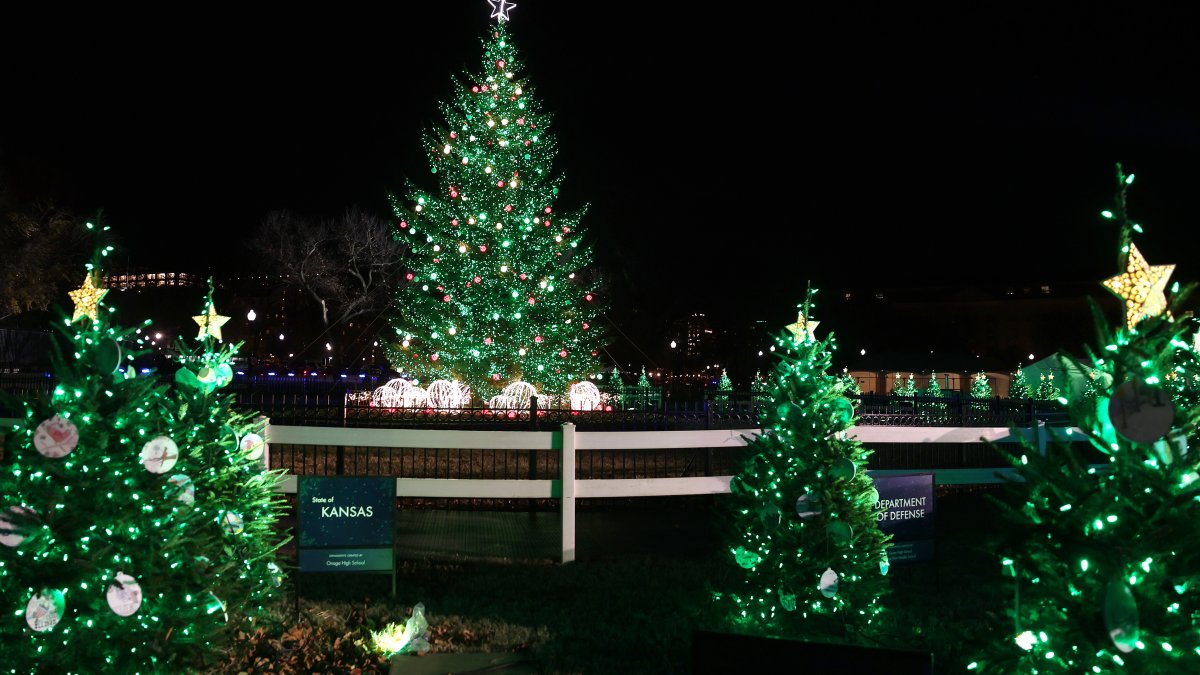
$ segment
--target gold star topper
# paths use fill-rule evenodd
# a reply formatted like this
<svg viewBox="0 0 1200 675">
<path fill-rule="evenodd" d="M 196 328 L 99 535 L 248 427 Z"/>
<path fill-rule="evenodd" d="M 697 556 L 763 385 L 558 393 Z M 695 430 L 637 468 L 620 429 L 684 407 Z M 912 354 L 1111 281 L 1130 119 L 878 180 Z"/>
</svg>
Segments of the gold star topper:
<svg viewBox="0 0 1200 675">
<path fill-rule="evenodd" d="M 1105 280 L 1102 284 L 1125 301 L 1127 327 L 1132 330 L 1144 317 L 1161 315 L 1166 309 L 1167 305 L 1165 294 L 1166 284 L 1176 265 L 1149 265 L 1135 245 L 1131 244 L 1127 262 L 1127 272 Z"/>
<path fill-rule="evenodd" d="M 85 316 L 93 321 L 97 321 L 98 304 L 110 289 L 97 288 L 94 284 L 94 273 L 90 272 L 86 275 L 82 286 L 78 289 L 68 293 L 74 305 L 74 311 L 71 319 L 72 323 Z"/>
<path fill-rule="evenodd" d="M 221 327 L 228 321 L 230 317 L 218 315 L 212 302 L 209 302 L 207 313 L 202 315 L 192 316 L 199 326 L 198 340 L 210 335 L 219 341 L 223 340 L 221 332 Z"/>
<path fill-rule="evenodd" d="M 807 340 L 815 341 L 815 336 L 814 331 L 820 322 L 807 320 L 803 314 L 803 312 L 799 312 L 797 322 L 786 326 L 786 329 L 792 333 L 794 341 L 799 342 Z"/>
</svg>

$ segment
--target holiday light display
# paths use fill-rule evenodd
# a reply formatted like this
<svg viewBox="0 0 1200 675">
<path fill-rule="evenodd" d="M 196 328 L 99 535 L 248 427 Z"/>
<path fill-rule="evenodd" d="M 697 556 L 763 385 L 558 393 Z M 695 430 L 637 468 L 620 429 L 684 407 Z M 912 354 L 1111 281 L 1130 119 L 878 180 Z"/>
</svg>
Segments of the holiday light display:
<svg viewBox="0 0 1200 675">
<path fill-rule="evenodd" d="M 1001 572 L 1013 584 L 1011 608 L 996 632 L 1004 638 L 988 640 L 966 666 L 969 671 L 995 673 L 1179 673 L 1200 671 L 1200 548 L 1195 525 L 1200 515 L 1200 454 L 1192 450 L 1200 409 L 1173 401 L 1165 381 L 1170 373 L 1190 377 L 1194 362 L 1179 361 L 1179 348 L 1188 348 L 1186 313 L 1177 312 L 1195 285 L 1187 285 L 1159 304 L 1143 303 L 1114 331 L 1094 305 L 1100 349 L 1088 350 L 1086 359 L 1060 359 L 1094 375 L 1095 398 L 1069 396 L 1072 421 L 1089 443 L 1108 463 L 1097 463 L 1068 442 L 1050 442 L 1043 452 L 1026 442 L 1012 450 L 995 446 L 1011 463 L 1020 478 L 1006 484 L 1006 498 L 1000 501 L 1004 525 L 998 546 Z M 1118 165 L 1117 209 L 1107 214 L 1121 229 L 1121 240 L 1126 243 L 1134 227 L 1125 210 L 1125 190 L 1133 178 L 1122 175 Z M 1120 295 L 1124 290 L 1104 285 Z"/>
<path fill-rule="evenodd" d="M 987 373 L 982 372 L 974 374 L 970 395 L 974 398 L 990 398 L 992 395 L 992 391 Z"/>
<path fill-rule="evenodd" d="M 0 476 L 0 640 L 5 647 L 0 672 L 196 672 L 212 657 L 234 624 L 253 616 L 282 580 L 282 571 L 273 560 L 273 477 L 261 467 L 262 444 L 241 445 L 252 436 L 227 404 L 209 396 L 226 373 L 233 348 L 214 353 L 208 341 L 188 365 L 212 369 L 212 384 L 194 378 L 196 392 L 179 385 L 171 393 L 152 375 L 139 374 L 134 361 L 148 350 L 140 333 L 150 325 L 123 329 L 113 322 L 115 311 L 85 287 L 71 295 L 76 311 L 56 324 L 59 335 L 52 343 L 51 362 L 59 382 L 47 397 L 6 401 L 19 417 L 5 437 L 5 460 Z M 112 248 L 100 247 L 86 277 L 98 277 L 101 260 Z M 244 524 L 236 533 L 221 523 L 233 511 Z"/>
<path fill-rule="evenodd" d="M 730 562 L 739 568 L 734 589 L 718 589 L 717 601 L 727 603 L 733 625 L 788 635 L 858 641 L 882 610 L 881 597 L 888 592 L 886 546 L 890 538 L 878 529 L 878 495 L 865 469 L 870 450 L 846 434 L 854 420 L 854 407 L 844 394 L 846 377 L 828 373 L 835 343 L 832 336 L 817 341 L 812 332 L 817 322 L 806 321 L 815 291 L 810 291 L 800 320 L 777 340 L 777 362 L 768 398 L 760 415 L 763 433 L 752 440 L 730 483 L 731 496 L 726 502 L 731 541 L 728 547 Z"/>
<path fill-rule="evenodd" d="M 563 210 L 555 205 L 563 179 L 550 171 L 558 146 L 548 130 L 549 119 L 522 73 L 522 65 L 506 26 L 511 3 L 499 2 L 492 16 L 498 20 L 485 41 L 482 71 L 457 84 L 453 101 L 442 106 L 444 125 L 427 133 L 424 142 L 439 188 L 432 193 L 409 183 L 404 199 L 392 198 L 396 215 L 395 234 L 411 247 L 410 266 L 395 303 L 401 310 L 391 319 L 384 351 L 397 372 L 412 373 L 419 381 L 446 380 L 463 382 L 480 401 L 487 401 L 513 382 L 526 381 L 538 390 L 566 394 L 570 385 L 601 373 L 598 352 L 606 342 L 599 320 L 603 311 L 590 248 L 583 240 L 580 222 L 584 211 Z"/>
</svg>

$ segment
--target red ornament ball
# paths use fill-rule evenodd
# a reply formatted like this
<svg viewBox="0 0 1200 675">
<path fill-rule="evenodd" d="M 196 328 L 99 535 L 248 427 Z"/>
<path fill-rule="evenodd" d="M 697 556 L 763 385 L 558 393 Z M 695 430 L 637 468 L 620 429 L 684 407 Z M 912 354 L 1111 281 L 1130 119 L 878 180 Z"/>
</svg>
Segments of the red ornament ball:
<svg viewBox="0 0 1200 675">
<path fill-rule="evenodd" d="M 438 360 L 438 354 L 435 353 L 430 355 L 430 360 L 433 361 L 434 361 Z"/>
<path fill-rule="evenodd" d="M 456 218 L 451 221 L 452 226 L 457 227 L 459 224 L 458 218 L 457 220 Z"/>
<path fill-rule="evenodd" d="M 498 381 L 500 378 L 499 374 L 494 374 L 496 373 L 492 374 L 492 378 L 494 381 Z"/>
<path fill-rule="evenodd" d="M 511 212 L 512 210 L 512 205 L 510 204 L 504 207 L 505 212 Z"/>
<path fill-rule="evenodd" d="M 524 145 L 528 147 L 531 143 L 529 140 L 526 140 L 524 143 Z"/>
<path fill-rule="evenodd" d="M 544 213 L 548 214 L 552 212 L 552 208 L 548 206 L 544 208 Z"/>
<path fill-rule="evenodd" d="M 481 282 L 481 278 L 477 276 L 473 278 L 475 283 L 479 283 Z"/>
<path fill-rule="evenodd" d="M 481 253 L 486 253 L 488 249 L 486 245 L 482 245 L 478 247 Z"/>
<path fill-rule="evenodd" d="M 591 301 L 593 300 L 593 297 L 591 293 L 585 295 L 585 300 L 590 302 Z"/>
<path fill-rule="evenodd" d="M 535 343 L 539 343 L 539 344 L 543 341 L 543 337 L 539 335 L 534 338 Z"/>
<path fill-rule="evenodd" d="M 406 279 L 410 281 L 411 281 L 414 279 L 414 275 L 412 273 L 408 273 L 406 276 Z"/>
<path fill-rule="evenodd" d="M 585 331 L 586 330 L 590 328 L 590 325 L 586 322 L 585 321 L 582 325 L 582 327 Z"/>
<path fill-rule="evenodd" d="M 460 195 L 457 191 L 452 190 L 450 193 L 451 198 L 456 198 Z"/>
<path fill-rule="evenodd" d="M 475 93 L 479 93 L 480 90 L 478 86 L 473 86 L 472 88 L 472 92 Z"/>
<path fill-rule="evenodd" d="M 488 337 L 484 338 L 484 344 L 487 345 L 491 345 L 492 343 L 492 338 Z"/>
<path fill-rule="evenodd" d="M 523 125 L 524 123 L 524 119 L 523 117 L 517 119 L 517 124 L 519 125 Z"/>
<path fill-rule="evenodd" d="M 497 181 L 497 187 L 502 188 L 503 188 L 505 184 L 503 180 L 499 180 L 501 181 Z"/>
<path fill-rule="evenodd" d="M 521 273 L 519 276 L 519 277 L 521 280 L 525 280 L 527 277 L 525 273 Z"/>
<path fill-rule="evenodd" d="M 481 90 L 484 92 L 488 91 L 488 89 L 487 85 L 482 85 Z"/>
<path fill-rule="evenodd" d="M 566 358 L 567 354 L 567 350 L 563 350 L 559 352 L 559 356 L 563 358 Z"/>
<path fill-rule="evenodd" d="M 456 132 L 453 131 L 449 133 L 451 139 L 456 139 L 457 137 Z"/>
<path fill-rule="evenodd" d="M 533 305 L 537 302 L 536 301 L 534 297 L 529 297 L 528 299 L 528 303 L 529 305 Z"/>
<path fill-rule="evenodd" d="M 503 69 L 505 67 L 505 63 L 502 59 L 496 61 L 497 66 L 499 69 Z"/>
<path fill-rule="evenodd" d="M 443 297 L 443 301 L 446 302 L 450 302 L 451 299 L 449 295 L 444 295 Z"/>
</svg>

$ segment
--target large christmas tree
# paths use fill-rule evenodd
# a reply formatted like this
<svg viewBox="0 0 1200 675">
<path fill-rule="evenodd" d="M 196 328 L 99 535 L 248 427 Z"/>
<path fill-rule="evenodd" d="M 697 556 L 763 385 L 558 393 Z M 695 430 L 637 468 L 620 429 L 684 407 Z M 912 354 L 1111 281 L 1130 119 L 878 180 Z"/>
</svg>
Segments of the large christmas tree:
<svg viewBox="0 0 1200 675">
<path fill-rule="evenodd" d="M 1173 265 L 1150 265 L 1129 239 L 1132 226 L 1125 209 L 1126 179 L 1118 169 L 1119 188 L 1116 209 L 1105 212 L 1121 229 L 1119 274 L 1103 283 L 1124 301 L 1125 319 L 1114 331 L 1096 310 L 1099 345 L 1076 366 L 1096 371 L 1096 397 L 1088 406 L 1086 397 L 1070 396 L 1072 420 L 1095 451 L 1092 458 L 1071 443 L 1050 443 L 1043 454 L 1030 445 L 1006 452 L 1020 479 L 1009 483 L 1003 511 L 1005 535 L 999 545 L 1002 568 L 1015 586 L 1007 622 L 997 628 L 1004 638 L 991 640 L 967 668 L 988 673 L 1200 673 L 1200 537 L 1195 524 L 1200 518 L 1200 454 L 1191 449 L 1200 413 L 1196 408 L 1173 403 L 1165 379 L 1180 367 L 1176 352 L 1189 325 L 1179 311 L 1192 285 L 1166 296 Z"/>
<path fill-rule="evenodd" d="M 280 579 L 269 558 L 274 548 L 244 541 L 246 537 L 278 538 L 253 523 L 237 531 L 231 505 L 257 517 L 263 510 L 264 471 L 245 467 L 248 456 L 222 426 L 238 422 L 219 405 L 207 405 L 204 397 L 169 393 L 153 374 L 141 375 L 133 363 L 146 351 L 140 333 L 150 324 L 124 329 L 113 323 L 114 309 L 101 303 L 108 290 L 97 287 L 100 255 L 85 274 L 83 287 L 71 293 L 75 312 L 56 325 L 61 337 L 54 342 L 51 360 L 58 382 L 51 395 L 33 400 L 6 400 L 21 415 L 6 437 L 4 470 L 0 470 L 0 607 L 5 609 L 0 629 L 4 672 L 154 673 L 199 671 L 211 666 L 231 627 L 230 622 L 252 613 Z M 215 364 L 206 351 L 198 363 Z"/>
<path fill-rule="evenodd" d="M 550 171 L 558 146 L 548 130 L 550 119 L 522 72 L 523 67 L 506 24 L 511 3 L 494 3 L 497 21 L 484 41 L 482 70 L 455 83 L 454 100 L 441 106 L 445 124 L 426 133 L 423 144 L 440 187 L 432 193 L 409 183 L 406 197 L 392 201 L 398 219 L 394 232 L 411 246 L 410 268 L 395 300 L 400 312 L 391 319 L 385 350 L 394 369 L 415 376 L 423 385 L 440 378 L 466 383 L 478 399 L 486 400 L 513 382 L 526 381 L 549 395 L 564 396 L 573 383 L 587 380 L 602 371 L 597 355 L 606 340 L 598 320 L 603 310 L 591 253 L 580 226 L 583 211 L 562 210 L 555 205 L 563 178 Z"/>
<path fill-rule="evenodd" d="M 845 434 L 854 421 L 854 407 L 844 394 L 846 379 L 829 372 L 834 344 L 832 335 L 820 341 L 812 334 L 818 322 L 811 321 L 811 290 L 796 324 L 789 325 L 789 332 L 778 339 L 777 361 L 770 396 L 761 414 L 763 433 L 749 444 L 746 456 L 732 478 L 726 513 L 730 530 L 729 558 L 740 568 L 739 583 L 719 595 L 728 602 L 734 625 L 786 635 L 857 641 L 883 608 L 880 599 L 889 589 L 885 548 L 890 537 L 878 530 L 878 494 L 865 470 L 869 449 Z"/>
</svg>

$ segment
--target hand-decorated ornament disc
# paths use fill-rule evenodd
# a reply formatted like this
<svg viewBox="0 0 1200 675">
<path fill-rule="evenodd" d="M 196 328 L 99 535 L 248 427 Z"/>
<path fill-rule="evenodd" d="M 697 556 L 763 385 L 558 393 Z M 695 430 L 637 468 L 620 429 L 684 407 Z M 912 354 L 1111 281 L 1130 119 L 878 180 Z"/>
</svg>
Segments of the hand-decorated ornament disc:
<svg viewBox="0 0 1200 675">
<path fill-rule="evenodd" d="M 57 414 L 39 424 L 35 432 L 34 445 L 38 452 L 47 458 L 57 458 L 65 456 L 74 450 L 78 443 L 78 429 L 71 421 L 63 418 Z"/>
<path fill-rule="evenodd" d="M 158 436 L 147 442 L 141 452 L 141 461 L 146 470 L 159 475 L 172 469 L 178 461 L 179 451 L 175 442 L 167 436 Z"/>
<path fill-rule="evenodd" d="M 120 616 L 129 616 L 137 612 L 142 602 L 142 589 L 133 577 L 124 573 L 117 573 L 116 582 L 109 585 L 106 595 L 107 602 L 113 612 Z"/>
</svg>

